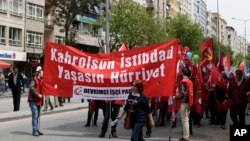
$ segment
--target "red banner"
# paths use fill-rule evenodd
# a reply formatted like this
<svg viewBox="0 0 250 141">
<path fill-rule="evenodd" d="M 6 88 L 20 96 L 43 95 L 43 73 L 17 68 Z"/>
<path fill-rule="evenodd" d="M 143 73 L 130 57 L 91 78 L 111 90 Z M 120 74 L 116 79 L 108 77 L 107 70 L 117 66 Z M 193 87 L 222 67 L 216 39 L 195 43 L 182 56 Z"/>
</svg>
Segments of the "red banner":
<svg viewBox="0 0 250 141">
<path fill-rule="evenodd" d="M 172 96 L 174 93 L 176 74 L 177 55 L 179 43 L 178 39 L 170 41 L 144 47 L 121 52 L 115 52 L 104 54 L 93 54 L 82 52 L 72 47 L 53 43 L 46 43 L 46 47 L 44 61 L 44 69 L 43 92 L 46 95 L 63 96 L 70 97 L 73 95 L 83 97 L 89 99 L 110 99 L 108 100 L 117 99 L 126 99 L 128 94 L 131 92 L 131 87 L 133 80 L 142 80 L 144 85 L 144 94 L 149 97 L 166 96 Z"/>
</svg>

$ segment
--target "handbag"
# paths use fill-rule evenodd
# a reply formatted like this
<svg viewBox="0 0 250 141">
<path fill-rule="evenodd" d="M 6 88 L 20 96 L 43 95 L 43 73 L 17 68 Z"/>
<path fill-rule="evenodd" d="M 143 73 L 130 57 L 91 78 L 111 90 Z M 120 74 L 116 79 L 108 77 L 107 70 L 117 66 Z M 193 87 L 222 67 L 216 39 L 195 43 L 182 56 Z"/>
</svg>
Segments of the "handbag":
<svg viewBox="0 0 250 141">
<path fill-rule="evenodd" d="M 129 130 L 132 128 L 131 125 L 131 116 L 130 112 L 127 112 L 127 114 L 124 120 L 124 129 Z"/>
<path fill-rule="evenodd" d="M 126 114 L 126 116 L 124 120 L 124 129 L 128 130 L 132 129 L 132 121 L 133 119 L 132 118 L 131 111 L 128 110 Z M 138 97 L 137 97 L 133 100 L 136 101 Z M 132 105 L 130 105 L 130 109 L 132 109 Z"/>
</svg>

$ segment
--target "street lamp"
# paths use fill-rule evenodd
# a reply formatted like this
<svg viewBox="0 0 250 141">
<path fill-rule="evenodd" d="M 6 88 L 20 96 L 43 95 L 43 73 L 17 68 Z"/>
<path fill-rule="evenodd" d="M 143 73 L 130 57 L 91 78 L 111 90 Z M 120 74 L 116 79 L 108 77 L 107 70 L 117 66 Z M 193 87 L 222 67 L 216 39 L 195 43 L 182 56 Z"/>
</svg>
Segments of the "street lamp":
<svg viewBox="0 0 250 141">
<path fill-rule="evenodd" d="M 234 17 L 231 19 L 240 21 L 244 22 L 245 33 L 244 37 L 245 35 L 245 43 L 244 56 L 245 57 L 247 53 L 247 45 L 246 32 L 246 24 L 248 20 L 249 22 L 250 19 L 242 19 L 234 18 Z"/>
</svg>

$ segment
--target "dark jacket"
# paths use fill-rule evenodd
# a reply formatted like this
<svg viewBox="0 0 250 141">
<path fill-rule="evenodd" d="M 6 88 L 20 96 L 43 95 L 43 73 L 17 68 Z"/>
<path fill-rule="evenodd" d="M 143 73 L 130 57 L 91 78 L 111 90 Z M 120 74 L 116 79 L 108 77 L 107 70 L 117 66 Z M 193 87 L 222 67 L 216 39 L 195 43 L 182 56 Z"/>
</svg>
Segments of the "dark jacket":
<svg viewBox="0 0 250 141">
<path fill-rule="evenodd" d="M 246 96 L 247 91 L 248 87 L 247 89 L 247 84 L 248 84 L 246 79 L 244 77 L 240 85 L 238 86 L 236 81 L 235 79 L 237 78 L 232 78 L 229 80 L 228 95 L 228 99 L 230 100 L 230 104 L 233 105 L 242 104 L 246 104 L 247 102 L 247 94 Z"/>
<path fill-rule="evenodd" d="M 149 106 L 149 102 L 147 97 L 146 97 L 142 94 L 141 93 L 139 97 L 136 97 L 131 94 L 129 94 L 128 99 L 127 98 L 126 104 L 124 108 L 124 111 L 129 112 L 131 112 L 132 118 L 132 126 L 135 123 L 146 123 L 147 117 L 150 112 Z"/>
<path fill-rule="evenodd" d="M 20 90 L 21 92 L 21 87 L 23 86 L 24 82 L 22 75 L 18 73 L 17 76 L 16 84 L 14 84 L 14 75 L 12 72 L 9 76 L 9 78 L 8 82 L 9 88 L 13 89 L 14 90 L 18 90 L 19 91 Z"/>
</svg>

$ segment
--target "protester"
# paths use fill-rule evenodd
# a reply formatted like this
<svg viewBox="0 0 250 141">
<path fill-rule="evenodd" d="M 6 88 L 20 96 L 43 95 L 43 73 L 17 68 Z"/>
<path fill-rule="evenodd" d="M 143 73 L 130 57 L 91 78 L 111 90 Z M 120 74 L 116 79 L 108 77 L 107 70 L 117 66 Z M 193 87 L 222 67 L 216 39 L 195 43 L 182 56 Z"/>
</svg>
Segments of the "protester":
<svg viewBox="0 0 250 141">
<path fill-rule="evenodd" d="M 181 99 L 182 101 L 180 111 L 181 119 L 183 126 L 183 135 L 181 139 L 180 137 L 180 141 L 189 141 L 190 132 L 189 125 L 189 115 L 190 109 L 193 104 L 193 83 L 189 78 L 191 74 L 190 70 L 186 67 L 182 69 L 182 73 L 183 77 L 180 84 L 179 89 L 181 94 L 173 98 L 177 99 Z"/>
<path fill-rule="evenodd" d="M 48 106 L 50 106 L 50 110 L 53 110 L 54 108 L 49 95 L 46 95 L 45 97 L 44 104 L 45 102 L 44 107 L 43 112 L 44 110 L 44 112 L 48 110 Z"/>
<path fill-rule="evenodd" d="M 147 119 L 151 120 L 149 121 L 151 128 L 154 127 L 154 122 L 152 116 L 151 112 L 150 114 L 149 102 L 142 92 L 143 92 L 143 86 L 142 81 L 136 80 L 133 83 L 133 92 L 130 94 L 129 95 L 125 105 L 123 113 L 118 116 L 118 119 L 121 119 L 125 113 L 130 112 L 131 114 L 132 130 L 131 141 L 144 141 L 142 132 L 143 128 L 143 127 L 147 121 Z"/>
<path fill-rule="evenodd" d="M 100 107 L 103 111 L 103 116 L 105 113 L 103 105 L 104 101 L 100 100 L 88 100 L 89 102 L 89 107 L 88 111 L 87 124 L 86 122 L 85 127 L 89 127 L 91 124 L 91 122 L 93 114 L 94 114 L 94 118 L 93 123 L 94 126 L 98 126 L 97 123 L 99 111 Z"/>
<path fill-rule="evenodd" d="M 39 131 L 40 127 L 40 115 L 41 107 L 43 103 L 43 96 L 41 92 L 42 86 L 42 81 L 41 83 L 43 76 L 43 71 L 41 69 L 37 68 L 36 71 L 36 73 L 33 79 L 30 84 L 30 90 L 28 96 L 29 107 L 30 107 L 32 115 L 32 132 L 33 136 L 36 136 L 43 135 L 43 133 Z"/>
<path fill-rule="evenodd" d="M 248 87 L 247 81 L 243 76 L 243 72 L 242 70 L 238 70 L 237 69 L 235 78 L 230 78 L 229 82 L 228 91 L 228 98 L 230 105 L 230 116 L 232 121 L 234 125 L 245 125 L 245 111 L 247 103 L 247 92 L 249 85 Z"/>
<path fill-rule="evenodd" d="M 226 121 L 227 112 L 229 105 L 227 99 L 227 94 L 226 96 L 227 90 L 228 79 L 226 75 L 226 74 L 222 72 L 220 77 L 222 84 L 220 85 L 217 84 L 215 88 L 216 100 L 218 102 L 217 106 L 218 104 L 218 123 L 220 124 L 220 128 L 225 129 L 225 125 Z"/>
<path fill-rule="evenodd" d="M 20 109 L 21 92 L 21 87 L 23 86 L 24 82 L 22 75 L 18 73 L 18 68 L 16 67 L 14 67 L 13 72 L 9 75 L 9 79 L 8 84 L 9 84 L 9 88 L 12 92 L 13 99 L 14 111 L 19 111 Z"/>
<path fill-rule="evenodd" d="M 101 137 L 101 138 L 106 136 L 105 135 L 107 131 L 109 122 L 109 118 L 111 118 L 112 121 L 116 120 L 120 110 L 120 108 L 123 104 L 123 101 L 121 100 L 113 100 L 112 102 L 108 101 L 106 101 L 104 105 L 104 109 L 105 109 L 103 122 L 100 135 L 98 136 Z M 118 137 L 117 132 L 116 134 L 116 129 L 117 125 L 115 123 L 115 125 L 111 127 L 111 133 L 112 137 Z"/>
</svg>

